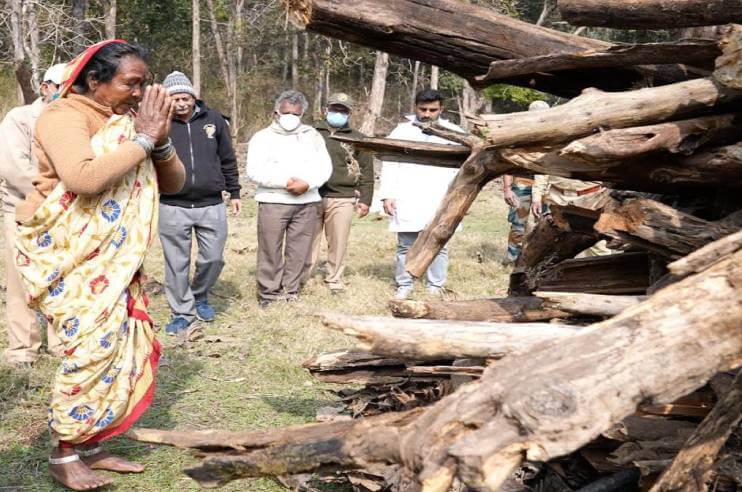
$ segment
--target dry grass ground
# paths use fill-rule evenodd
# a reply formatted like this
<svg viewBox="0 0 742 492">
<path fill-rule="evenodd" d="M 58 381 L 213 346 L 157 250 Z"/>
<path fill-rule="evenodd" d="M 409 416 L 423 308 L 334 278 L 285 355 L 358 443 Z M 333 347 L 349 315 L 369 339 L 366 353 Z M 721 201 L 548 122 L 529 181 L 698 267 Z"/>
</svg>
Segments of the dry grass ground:
<svg viewBox="0 0 742 492">
<path fill-rule="evenodd" d="M 385 304 L 393 292 L 394 235 L 386 231 L 386 221 L 370 217 L 354 222 L 349 250 L 346 294 L 332 297 L 319 280 L 307 286 L 299 303 L 259 309 L 255 297 L 256 206 L 249 198 L 242 216 L 230 219 L 230 235 L 226 250 L 226 266 L 211 298 L 218 312 L 216 320 L 203 326 L 207 339 L 178 347 L 173 339 L 160 333 L 165 348 L 155 401 L 137 426 L 173 429 L 218 429 L 241 430 L 277 427 L 314 421 L 316 409 L 333 402 L 327 386 L 315 381 L 299 366 L 304 359 L 322 351 L 351 345 L 349 338 L 325 330 L 312 314 L 323 309 L 355 314 L 387 315 Z M 20 370 L 0 363 L 0 490 L 63 490 L 48 479 L 46 459 L 49 451 L 46 424 L 46 407 L 56 360 L 45 355 L 32 370 Z M 451 256 L 448 286 L 461 298 L 505 294 L 507 273 L 500 265 L 505 247 L 506 224 L 504 206 L 491 185 L 483 192 L 450 245 Z M 131 491 L 197 490 L 196 485 L 180 471 L 196 462 L 187 452 L 167 447 L 148 446 L 121 438 L 111 441 L 109 448 L 148 466 L 144 474 L 116 477 L 116 485 L 108 490 Z M 236 482 L 222 489 L 259 491 L 284 490 L 270 478 Z M 149 276 L 162 281 L 162 254 L 158 244 L 150 253 L 145 265 Z M 163 326 L 169 316 L 164 294 L 153 296 L 152 315 Z M 6 345 L 3 315 L 0 342 L 0 350 Z"/>
</svg>

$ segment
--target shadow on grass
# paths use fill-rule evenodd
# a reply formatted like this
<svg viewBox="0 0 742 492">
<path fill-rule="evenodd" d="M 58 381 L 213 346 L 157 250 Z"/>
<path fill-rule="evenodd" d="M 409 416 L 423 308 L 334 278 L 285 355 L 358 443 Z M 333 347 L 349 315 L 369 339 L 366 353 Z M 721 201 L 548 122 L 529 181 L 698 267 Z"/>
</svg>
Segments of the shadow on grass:
<svg viewBox="0 0 742 492">
<path fill-rule="evenodd" d="M 287 413 L 307 419 L 311 422 L 315 420 L 317 411 L 320 407 L 327 406 L 331 406 L 335 402 L 329 399 L 302 398 L 290 397 L 265 396 L 261 399 L 268 404 L 276 411 L 282 413 Z"/>
<path fill-rule="evenodd" d="M 23 432 L 16 434 L 10 442 L 0 447 L 0 490 L 34 490 L 67 490 L 53 482 L 48 473 L 47 459 L 51 449 L 45 410 L 50 394 L 51 379 L 54 373 L 47 370 L 57 365 L 56 361 L 48 362 L 43 374 L 33 374 L 31 370 L 20 370 L 0 365 L 0 429 L 18 428 L 18 422 L 8 423 L 5 418 L 11 410 L 15 413 L 12 418 L 19 419 L 17 405 L 25 405 Z M 168 429 L 176 427 L 178 420 L 170 409 L 194 377 L 201 372 L 202 363 L 178 348 L 170 348 L 165 350 L 158 369 L 156 393 L 152 404 L 135 426 Z M 133 461 L 141 461 L 154 449 L 149 445 L 118 437 L 104 443 L 106 450 Z M 44 377 L 49 379 L 44 385 L 38 382 Z"/>
<path fill-rule="evenodd" d="M 346 268 L 346 274 L 350 276 L 356 274 L 373 278 L 379 280 L 388 282 L 392 285 L 394 285 L 395 273 L 395 267 L 394 258 L 390 257 L 389 262 L 366 264 L 357 268 Z"/>
</svg>

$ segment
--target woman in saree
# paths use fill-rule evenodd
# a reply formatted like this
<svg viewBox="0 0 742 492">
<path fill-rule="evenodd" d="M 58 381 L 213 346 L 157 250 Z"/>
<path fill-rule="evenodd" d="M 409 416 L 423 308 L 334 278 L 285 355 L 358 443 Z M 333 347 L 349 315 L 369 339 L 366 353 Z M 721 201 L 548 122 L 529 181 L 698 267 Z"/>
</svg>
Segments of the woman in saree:
<svg viewBox="0 0 742 492">
<path fill-rule="evenodd" d="M 33 148 L 40 168 L 33 189 L 17 207 L 16 263 L 29 293 L 29 303 L 46 317 L 64 343 L 64 356 L 55 376 L 48 418 L 53 447 L 49 466 L 51 477 L 72 490 L 90 490 L 112 483 L 109 477 L 94 472 L 98 469 L 122 472 L 142 472 L 142 466 L 104 452 L 99 443 L 125 431 L 141 416 L 152 400 L 160 348 L 147 312 L 147 299 L 141 284 L 141 267 L 157 227 L 158 191 L 177 192 L 185 180 L 184 168 L 168 139 L 173 106 L 165 90 L 159 85 L 147 86 L 150 75 L 142 49 L 117 39 L 91 46 L 68 65 L 60 99 L 50 104 L 38 119 Z"/>
</svg>

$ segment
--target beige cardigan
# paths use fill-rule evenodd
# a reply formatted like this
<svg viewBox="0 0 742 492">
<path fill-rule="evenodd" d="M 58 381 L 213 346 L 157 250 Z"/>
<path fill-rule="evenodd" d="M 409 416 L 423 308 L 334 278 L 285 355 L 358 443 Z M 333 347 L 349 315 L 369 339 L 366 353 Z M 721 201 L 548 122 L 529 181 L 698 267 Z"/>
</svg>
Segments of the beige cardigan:
<svg viewBox="0 0 742 492">
<path fill-rule="evenodd" d="M 33 150 L 38 162 L 38 173 L 32 181 L 33 188 L 16 207 L 16 220 L 22 222 L 31 218 L 37 209 L 61 179 L 67 190 L 80 195 L 96 195 L 111 187 L 147 156 L 145 152 L 138 144 L 131 141 L 123 142 L 115 152 L 96 158 L 89 141 L 113 114 L 111 109 L 85 96 L 72 94 L 48 105 L 37 121 L 33 144 Z M 185 179 L 185 169 L 176 154 L 169 160 L 155 163 L 160 191 L 172 193 L 181 190 Z"/>
</svg>

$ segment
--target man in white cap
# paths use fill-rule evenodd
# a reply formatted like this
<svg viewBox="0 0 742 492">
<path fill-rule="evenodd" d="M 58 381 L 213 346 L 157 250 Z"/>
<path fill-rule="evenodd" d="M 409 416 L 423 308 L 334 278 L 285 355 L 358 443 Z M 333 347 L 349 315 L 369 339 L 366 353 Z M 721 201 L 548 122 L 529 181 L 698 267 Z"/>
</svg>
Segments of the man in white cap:
<svg viewBox="0 0 742 492">
<path fill-rule="evenodd" d="M 6 324 L 8 332 L 8 346 L 4 353 L 5 360 L 9 363 L 17 365 L 31 365 L 37 360 L 42 339 L 39 323 L 34 312 L 27 306 L 26 299 L 27 295 L 16 270 L 13 243 L 16 228 L 15 217 L 15 205 L 25 198 L 26 193 L 33 189 L 32 179 L 37 173 L 37 164 L 31 149 L 35 124 L 44 107 L 56 98 L 64 78 L 65 64 L 55 64 L 46 71 L 39 89 L 40 95 L 32 104 L 14 108 L 8 112 L 0 124 L 0 176 L 3 180 L 2 195 L 4 218 L 6 289 Z M 47 334 L 47 351 L 58 356 L 62 345 L 50 325 Z"/>
<path fill-rule="evenodd" d="M 166 333 L 173 335 L 186 331 L 194 320 L 211 321 L 215 320 L 215 312 L 208 300 L 208 292 L 216 282 L 224 265 L 223 252 L 228 237 L 226 207 L 222 195 L 223 191 L 229 192 L 231 212 L 236 216 L 241 209 L 239 176 L 228 123 L 219 112 L 209 108 L 200 100 L 187 76 L 181 72 L 176 71 L 169 74 L 163 82 L 175 105 L 170 137 L 174 146 L 186 169 L 186 184 L 178 193 L 160 195 L 160 216 L 158 229 L 165 259 L 165 291 L 173 317 L 166 327 Z M 195 272 L 191 282 L 190 273 L 192 238 L 195 233 L 198 247 Z"/>
</svg>

